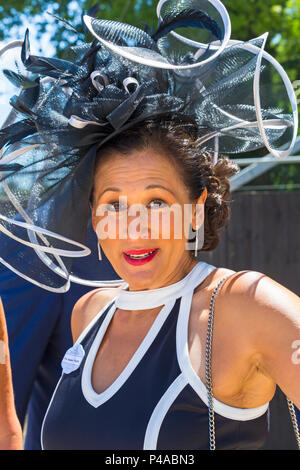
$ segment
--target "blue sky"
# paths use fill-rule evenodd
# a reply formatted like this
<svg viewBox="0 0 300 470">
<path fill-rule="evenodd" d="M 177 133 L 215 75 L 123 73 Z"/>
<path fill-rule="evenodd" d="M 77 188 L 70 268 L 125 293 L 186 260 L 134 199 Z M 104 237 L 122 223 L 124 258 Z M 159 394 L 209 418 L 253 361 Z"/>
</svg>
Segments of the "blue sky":
<svg viewBox="0 0 300 470">
<path fill-rule="evenodd" d="M 30 41 L 31 51 L 33 55 L 40 55 L 55 56 L 55 49 L 50 40 L 53 34 L 55 27 L 56 20 L 45 12 L 41 15 L 37 15 L 33 18 L 29 18 L 26 14 L 19 14 L 23 26 L 16 26 L 10 29 L 4 41 L 0 43 L 0 48 L 13 40 L 23 40 L 27 28 L 29 29 L 30 35 Z M 18 93 L 18 89 L 11 84 L 1 72 L 0 91 L 0 107 L 1 111 L 0 116 L 0 126 L 1 126 L 10 110 L 9 99 L 13 94 Z M 9 69 L 10 67 L 15 71 L 14 59 L 17 57 L 18 62 L 20 65 L 20 48 L 19 48 L 10 53 L 11 59 L 9 60 L 8 54 L 6 54 L 0 58 L 0 65 L 1 69 L 5 67 Z M 48 23 L 46 30 L 41 36 L 42 37 L 37 41 L 37 24 L 41 21 L 45 21 L 45 18 Z M 54 3 L 48 7 L 48 11 L 53 12 L 55 7 L 58 5 Z"/>
</svg>

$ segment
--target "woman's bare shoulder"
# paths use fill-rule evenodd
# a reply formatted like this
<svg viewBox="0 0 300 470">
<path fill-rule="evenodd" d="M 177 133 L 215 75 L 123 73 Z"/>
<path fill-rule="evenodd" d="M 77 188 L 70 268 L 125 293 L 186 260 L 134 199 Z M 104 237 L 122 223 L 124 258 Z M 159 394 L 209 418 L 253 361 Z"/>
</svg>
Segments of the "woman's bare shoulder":
<svg viewBox="0 0 300 470">
<path fill-rule="evenodd" d="M 223 278 L 225 278 L 223 282 L 218 289 L 216 299 L 216 309 L 222 312 L 223 318 L 227 311 L 232 319 L 241 321 L 241 317 L 246 318 L 248 313 L 253 320 L 253 310 L 257 311 L 259 306 L 266 306 L 272 302 L 276 302 L 282 295 L 287 301 L 287 298 L 296 300 L 297 295 L 278 282 L 262 272 L 248 269 L 237 271 L 224 267 L 218 267 L 210 273 L 208 277 L 195 289 L 196 294 L 195 299 L 198 295 L 200 302 L 202 296 L 207 303 L 207 296 L 211 297 L 214 290 Z"/>
<path fill-rule="evenodd" d="M 203 282 L 197 286 L 194 290 L 194 293 L 203 292 L 207 294 L 211 294 L 216 287 L 220 281 L 222 279 L 229 276 L 231 277 L 232 279 L 234 274 L 237 274 L 237 272 L 231 269 L 224 267 L 217 267 L 217 268 L 210 272 L 210 274 L 205 278 Z M 227 280 L 224 282 L 226 283 L 229 281 Z"/>
<path fill-rule="evenodd" d="M 257 332 L 262 326 L 267 327 L 275 322 L 281 323 L 283 318 L 289 318 L 291 322 L 299 319 L 300 303 L 299 296 L 277 281 L 263 272 L 251 270 L 236 271 L 225 281 L 217 296 L 218 309 L 226 317 L 226 311 L 235 324 L 239 323 L 247 331 Z"/>
<path fill-rule="evenodd" d="M 275 295 L 283 295 L 297 298 L 297 294 L 288 289 L 288 288 L 263 272 L 252 270 L 232 271 L 225 268 L 220 268 L 225 277 L 228 270 L 228 274 L 233 274 L 225 282 L 224 288 L 222 290 L 224 296 L 235 295 L 236 297 L 241 296 L 241 299 L 256 301 L 266 300 L 268 295 L 272 297 Z M 219 274 L 218 278 L 223 277 Z"/>
<path fill-rule="evenodd" d="M 246 296 L 252 297 L 255 289 L 259 284 L 264 284 L 264 289 L 268 290 L 272 288 L 281 291 L 288 291 L 292 294 L 286 287 L 262 272 L 249 269 L 239 271 L 235 271 L 229 268 L 223 267 L 219 267 L 212 271 L 202 284 L 198 287 L 202 286 L 209 291 L 213 291 L 221 279 L 229 277 L 230 278 L 225 280 L 220 290 L 220 295 L 225 297 L 234 294 L 240 294 Z"/>
<path fill-rule="evenodd" d="M 122 288 L 122 286 L 118 287 L 108 288 L 102 288 L 94 289 L 84 295 L 78 299 L 73 308 L 71 319 L 71 327 L 73 339 L 74 343 L 85 328 L 102 309 L 105 305 L 109 303 L 118 293 Z"/>
</svg>

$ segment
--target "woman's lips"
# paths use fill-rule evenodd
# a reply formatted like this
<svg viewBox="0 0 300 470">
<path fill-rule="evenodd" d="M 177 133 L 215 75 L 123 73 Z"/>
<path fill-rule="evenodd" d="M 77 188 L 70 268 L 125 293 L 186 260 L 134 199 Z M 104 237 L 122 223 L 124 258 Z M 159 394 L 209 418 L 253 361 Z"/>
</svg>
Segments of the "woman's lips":
<svg viewBox="0 0 300 470">
<path fill-rule="evenodd" d="M 133 250 L 129 250 L 125 252 L 123 252 L 123 256 L 126 261 L 130 264 L 135 266 L 144 264 L 151 261 L 157 253 L 158 251 L 158 247 L 157 249 L 153 249 Z M 154 252 L 150 255 L 144 258 L 138 258 L 134 259 L 127 255 L 141 255 L 152 252 L 152 251 Z"/>
<path fill-rule="evenodd" d="M 124 251 L 125 254 L 134 255 L 140 255 L 145 254 L 149 252 L 151 252 L 155 250 L 155 248 L 151 248 L 153 249 L 134 249 L 126 251 Z"/>
</svg>

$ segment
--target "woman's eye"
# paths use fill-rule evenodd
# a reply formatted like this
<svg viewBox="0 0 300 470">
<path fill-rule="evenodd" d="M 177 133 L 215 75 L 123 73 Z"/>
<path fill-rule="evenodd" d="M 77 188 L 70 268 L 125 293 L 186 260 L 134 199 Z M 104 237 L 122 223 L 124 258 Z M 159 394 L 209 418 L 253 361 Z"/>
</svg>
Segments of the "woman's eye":
<svg viewBox="0 0 300 470">
<path fill-rule="evenodd" d="M 121 204 L 117 201 L 112 201 L 114 202 L 108 203 L 106 205 L 106 209 L 109 211 L 118 212 L 122 211 L 127 210 L 127 208 L 126 204 Z M 161 199 L 152 199 L 148 205 L 151 209 L 161 209 L 169 206 L 167 203 Z"/>
<path fill-rule="evenodd" d="M 121 204 L 117 201 L 114 201 L 111 203 L 106 204 L 106 207 L 108 211 L 110 211 L 117 212 L 122 211 L 127 209 L 127 206 L 125 204 Z"/>
<path fill-rule="evenodd" d="M 152 209 L 161 209 L 169 206 L 168 205 L 165 201 L 164 201 L 161 199 L 153 199 L 149 204 Z M 151 203 L 154 202 L 154 203 L 152 206 Z"/>
</svg>

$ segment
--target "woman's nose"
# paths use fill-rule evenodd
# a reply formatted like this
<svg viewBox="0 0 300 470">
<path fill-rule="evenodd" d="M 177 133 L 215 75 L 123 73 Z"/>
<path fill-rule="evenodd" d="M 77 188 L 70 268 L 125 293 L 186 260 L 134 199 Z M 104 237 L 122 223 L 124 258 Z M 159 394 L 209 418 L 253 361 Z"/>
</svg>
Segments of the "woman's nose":
<svg viewBox="0 0 300 470">
<path fill-rule="evenodd" d="M 151 219 L 149 211 L 145 207 L 145 209 L 136 214 L 129 210 L 127 212 L 126 216 L 119 220 L 120 224 L 120 232 L 123 236 L 122 239 L 126 235 L 127 239 L 128 238 L 134 239 L 141 238 L 145 239 L 150 237 L 151 229 L 150 225 Z"/>
</svg>

